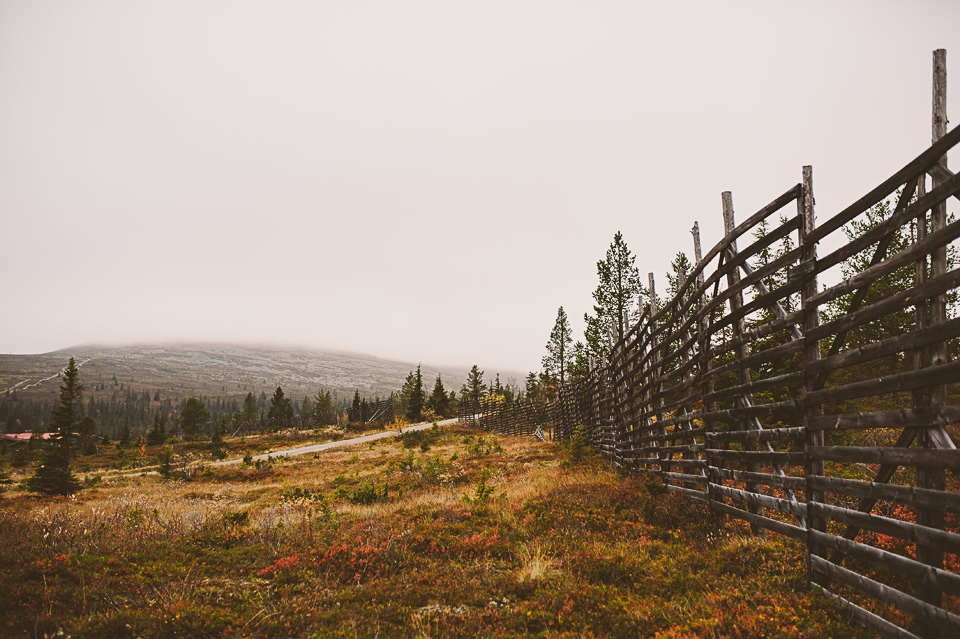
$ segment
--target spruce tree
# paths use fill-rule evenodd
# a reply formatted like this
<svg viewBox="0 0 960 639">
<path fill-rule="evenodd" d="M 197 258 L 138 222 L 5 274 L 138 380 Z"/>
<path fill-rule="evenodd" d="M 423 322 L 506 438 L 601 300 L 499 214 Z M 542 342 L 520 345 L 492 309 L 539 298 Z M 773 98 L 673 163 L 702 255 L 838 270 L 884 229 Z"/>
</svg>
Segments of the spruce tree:
<svg viewBox="0 0 960 639">
<path fill-rule="evenodd" d="M 271 400 L 271 404 L 267 416 L 273 423 L 282 427 L 288 427 L 294 418 L 294 409 L 289 399 L 285 397 L 284 391 L 278 386 Z"/>
<path fill-rule="evenodd" d="M 330 391 L 324 391 L 322 388 L 317 394 L 313 402 L 314 408 L 314 418 L 319 425 L 328 425 L 337 423 L 337 411 Z"/>
<path fill-rule="evenodd" d="M 187 399 L 182 411 L 180 421 L 180 425 L 184 435 L 190 438 L 197 436 L 201 428 L 209 420 L 209 412 L 204 402 L 194 396 Z"/>
<path fill-rule="evenodd" d="M 129 426 L 129 419 L 127 415 L 124 415 L 124 421 L 117 447 L 119 449 L 125 449 L 131 445 L 131 434 Z"/>
<path fill-rule="evenodd" d="M 531 371 L 525 379 L 525 390 L 527 399 L 532 402 L 538 401 L 540 397 L 540 389 L 537 374 Z"/>
<path fill-rule="evenodd" d="M 360 390 L 358 387 L 353 394 L 353 409 L 350 413 L 350 421 L 359 422 L 363 422 L 363 406 L 360 400 Z"/>
<path fill-rule="evenodd" d="M 227 455 L 224 443 L 223 435 L 226 431 L 227 425 L 227 419 L 226 415 L 221 415 L 215 425 L 211 440 L 211 454 L 214 459 L 224 459 Z"/>
<path fill-rule="evenodd" d="M 482 398 L 487 388 L 483 381 L 483 371 L 479 370 L 475 363 L 470 370 L 465 388 L 468 396 L 470 400 L 477 402 Z"/>
<path fill-rule="evenodd" d="M 312 418 L 314 414 L 314 407 L 312 402 L 310 398 L 305 396 L 300 406 L 299 415 L 304 421 L 308 420 Z"/>
<path fill-rule="evenodd" d="M 155 415 L 153 427 L 147 436 L 147 444 L 151 446 L 162 444 L 167 439 L 166 428 L 166 416 L 159 409 Z"/>
<path fill-rule="evenodd" d="M 244 400 L 242 415 L 242 420 L 249 422 L 256 421 L 258 414 L 257 402 L 252 392 L 248 392 L 248 393 Z"/>
<path fill-rule="evenodd" d="M 407 415 L 411 422 L 419 422 L 422 418 L 422 414 L 425 401 L 425 395 L 421 370 L 419 363 L 415 374 L 411 373 L 413 376 L 412 385 L 407 396 Z"/>
<path fill-rule="evenodd" d="M 444 388 L 440 375 L 438 373 L 434 387 L 428 401 L 428 406 L 438 415 L 446 417 L 449 412 L 450 400 Z"/>
<path fill-rule="evenodd" d="M 97 453 L 96 438 L 96 421 L 89 415 L 83 415 L 78 425 L 78 430 L 80 442 L 80 449 L 84 455 L 91 455 Z"/>
<path fill-rule="evenodd" d="M 78 377 L 78 370 L 75 359 L 71 357 L 63 375 L 58 404 L 53 410 L 52 424 L 55 434 L 45 451 L 42 463 L 27 483 L 29 489 L 47 495 L 65 495 L 77 492 L 81 485 L 70 469 L 71 445 L 80 420 L 79 398 L 81 386 Z"/>
</svg>

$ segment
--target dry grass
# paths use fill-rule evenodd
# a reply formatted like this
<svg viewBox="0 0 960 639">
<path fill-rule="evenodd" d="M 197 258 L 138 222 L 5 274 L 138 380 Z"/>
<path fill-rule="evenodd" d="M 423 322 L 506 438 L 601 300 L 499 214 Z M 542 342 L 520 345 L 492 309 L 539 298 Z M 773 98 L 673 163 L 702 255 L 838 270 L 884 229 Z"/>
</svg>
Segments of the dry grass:
<svg viewBox="0 0 960 639">
<path fill-rule="evenodd" d="M 294 459 L 274 460 L 268 468 L 209 468 L 187 481 L 161 481 L 156 475 L 105 481 L 75 499 L 43 500 L 12 492 L 0 507 L 0 636 L 51 635 L 60 629 L 73 636 L 157 637 L 230 636 L 270 637 L 383 636 L 604 636 L 695 637 L 740 636 L 857 636 L 828 603 L 813 596 L 804 585 L 802 551 L 784 541 L 743 537 L 687 502 L 647 492 L 643 481 L 618 478 L 593 457 L 573 467 L 557 445 L 452 429 L 437 436 L 422 450 L 392 438 Z"/>
</svg>

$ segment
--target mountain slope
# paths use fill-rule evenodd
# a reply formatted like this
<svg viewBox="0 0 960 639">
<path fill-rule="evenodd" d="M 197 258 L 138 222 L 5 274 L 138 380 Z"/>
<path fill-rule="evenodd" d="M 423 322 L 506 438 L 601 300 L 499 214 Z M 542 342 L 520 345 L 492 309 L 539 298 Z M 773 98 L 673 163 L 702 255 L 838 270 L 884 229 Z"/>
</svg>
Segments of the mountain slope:
<svg viewBox="0 0 960 639">
<path fill-rule="evenodd" d="M 85 395 L 119 388 L 160 393 L 161 397 L 179 398 L 192 395 L 219 396 L 241 396 L 249 392 L 271 394 L 279 384 L 287 396 L 297 400 L 314 395 L 322 388 L 351 398 L 357 389 L 363 397 L 386 396 L 400 388 L 415 364 L 392 361 L 362 354 L 267 346 L 216 344 L 189 344 L 185 345 L 142 345 L 115 347 L 83 346 L 41 355 L 0 355 L 0 392 L 15 392 L 22 398 L 45 400 L 54 398 L 59 384 L 57 373 L 72 355 L 81 366 L 81 380 L 86 387 Z M 431 388 L 439 373 L 447 390 L 457 390 L 465 382 L 467 371 L 423 365 L 422 370 L 427 393 Z M 516 379 L 522 380 L 522 375 L 514 373 Z M 501 381 L 509 378 L 501 372 Z"/>
</svg>

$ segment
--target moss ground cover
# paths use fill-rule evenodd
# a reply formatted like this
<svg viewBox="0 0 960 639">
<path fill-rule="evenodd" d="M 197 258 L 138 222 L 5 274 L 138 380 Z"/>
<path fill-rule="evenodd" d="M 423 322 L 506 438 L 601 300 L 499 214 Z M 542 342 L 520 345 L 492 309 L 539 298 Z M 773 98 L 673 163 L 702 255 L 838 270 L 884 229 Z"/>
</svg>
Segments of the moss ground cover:
<svg viewBox="0 0 960 639">
<path fill-rule="evenodd" d="M 0 636 L 52 636 L 59 631 L 74 637 L 475 637 L 865 637 L 833 605 L 806 588 L 802 548 L 787 539 L 751 537 L 739 523 L 720 521 L 693 502 L 655 490 L 643 477 L 620 477 L 589 455 L 574 465 L 559 445 L 444 428 L 428 437 L 380 440 L 373 444 L 276 461 L 268 468 L 209 468 L 189 481 L 162 481 L 156 476 L 103 481 L 73 499 L 38 499 L 12 490 L 6 493 L 0 512 Z"/>
</svg>

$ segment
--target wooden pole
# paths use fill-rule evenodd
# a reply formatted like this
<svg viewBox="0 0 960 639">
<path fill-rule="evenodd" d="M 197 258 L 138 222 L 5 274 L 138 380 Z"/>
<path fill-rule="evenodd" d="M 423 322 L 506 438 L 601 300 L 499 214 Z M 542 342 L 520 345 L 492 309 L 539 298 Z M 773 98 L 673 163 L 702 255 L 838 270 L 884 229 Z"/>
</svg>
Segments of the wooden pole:
<svg viewBox="0 0 960 639">
<path fill-rule="evenodd" d="M 695 260 L 695 268 L 700 265 L 702 259 L 701 242 L 698 222 L 696 220 L 693 227 L 691 230 L 693 236 Z M 698 273 L 697 280 L 698 286 L 703 285 L 704 281 L 703 272 L 701 269 Z"/>
<path fill-rule="evenodd" d="M 711 342 L 708 333 L 709 322 L 704 310 L 706 303 L 705 294 L 698 294 L 695 312 L 699 318 L 696 323 L 698 334 L 698 350 L 700 375 L 705 381 L 702 386 L 702 391 L 704 398 L 713 394 L 713 383 L 708 374 L 711 367 Z M 699 268 L 703 259 L 701 249 L 699 225 L 696 221 L 691 231 L 693 237 L 695 262 L 695 268 Z M 700 408 L 711 413 L 716 410 L 716 403 L 712 401 Z M 703 286 L 705 279 L 701 268 L 697 276 L 698 289 Z M 705 422 L 704 426 L 711 430 L 711 424 Z"/>
<path fill-rule="evenodd" d="M 916 219 L 915 243 L 919 243 L 926 238 L 928 229 L 928 220 L 927 211 L 923 211 Z M 927 256 L 923 255 L 917 261 L 915 265 L 915 285 L 920 286 L 926 282 L 928 261 Z M 928 302 L 923 301 L 916 304 L 916 329 L 921 330 L 927 326 Z M 914 369 L 919 370 L 927 365 L 924 356 L 925 348 L 916 348 L 913 355 L 914 361 Z M 921 174 L 918 179 L 916 194 L 918 200 L 926 194 L 926 176 Z M 923 389 L 915 389 L 913 393 L 913 409 L 919 409 L 923 407 Z"/>
<path fill-rule="evenodd" d="M 947 132 L 946 99 L 946 50 L 938 49 L 933 52 L 932 143 L 939 141 Z M 945 474 L 942 467 L 918 467 L 917 472 L 918 485 L 924 489 L 945 490 Z M 930 315 L 926 322 L 931 330 L 946 321 L 946 294 L 940 294 L 930 300 Z M 944 530 L 944 510 L 936 507 L 918 509 L 918 523 L 931 528 Z M 917 559 L 934 568 L 942 569 L 944 558 L 942 550 L 918 543 Z M 944 275 L 947 269 L 946 246 L 936 249 L 931 255 L 930 278 L 934 280 Z M 924 582 L 919 587 L 921 598 L 926 602 L 938 608 L 942 607 L 942 592 L 937 586 Z M 944 200 L 931 208 L 930 232 L 935 233 L 946 226 L 946 204 Z M 946 342 L 941 341 L 933 344 L 930 349 L 930 367 L 942 366 L 947 363 Z M 946 402 L 945 384 L 936 384 L 929 389 L 929 406 L 936 408 L 944 406 Z M 925 448 L 935 448 L 937 444 L 930 429 L 925 429 L 919 433 L 919 443 Z M 929 624 L 920 624 L 921 635 L 927 639 L 938 639 L 941 635 L 939 629 Z M 947 158 L 944 154 L 937 163 L 942 168 L 947 169 Z M 934 175 L 932 185 L 935 190 L 943 181 Z"/>
<path fill-rule="evenodd" d="M 652 401 L 651 405 L 655 413 L 656 424 L 654 428 L 659 436 L 657 442 L 658 446 L 666 446 L 666 428 L 662 425 L 664 416 L 661 410 L 663 399 L 661 395 L 663 384 L 663 372 L 660 364 L 662 357 L 659 338 L 654 335 L 658 327 L 651 319 L 657 314 L 658 302 L 656 293 L 654 273 L 650 272 L 648 276 L 648 300 L 649 307 L 648 324 L 651 335 L 650 340 L 650 347 L 652 351 L 650 362 L 649 390 Z M 671 472 L 670 453 L 657 452 L 661 461 L 660 466 L 661 477 L 664 483 L 668 483 L 663 473 Z"/>
<path fill-rule="evenodd" d="M 737 340 L 735 352 L 738 374 L 738 384 L 743 385 L 748 385 L 752 382 L 750 369 L 742 364 L 749 354 L 749 350 L 743 339 L 743 335 L 746 331 L 745 318 L 741 316 L 735 318 L 732 324 L 733 337 Z M 722 200 L 725 236 L 729 235 L 735 228 L 734 212 L 731 192 L 725 190 L 722 194 Z M 740 313 L 744 303 L 742 291 L 738 291 L 729 298 L 730 314 L 736 316 Z M 739 266 L 735 266 L 727 273 L 727 280 L 728 288 L 733 288 L 740 283 Z M 736 237 L 729 243 L 728 262 L 733 262 L 737 253 Z M 757 483 L 747 482 L 746 489 L 750 492 L 759 492 L 760 487 Z M 753 424 L 747 419 L 743 419 L 739 430 L 750 430 Z M 753 398 L 745 396 L 740 399 L 741 407 L 747 408 L 751 403 Z M 762 515 L 762 507 L 754 505 L 748 505 L 750 512 L 758 515 Z M 762 534 L 763 530 L 751 523 L 751 528 L 755 534 Z M 746 463 L 746 469 L 749 473 L 755 470 L 754 464 Z M 744 443 L 745 449 L 754 450 L 752 444 Z"/>
<path fill-rule="evenodd" d="M 729 235 L 735 228 L 734 212 L 731 192 L 725 191 L 722 195 L 723 212 L 725 235 Z M 743 297 L 742 292 L 732 295 L 729 302 L 731 315 L 738 314 L 743 305 Z M 740 339 L 745 331 L 745 321 L 743 317 L 738 317 L 732 324 L 734 338 Z M 727 276 L 728 287 L 733 287 L 740 283 L 739 267 L 734 267 L 729 272 Z M 751 380 L 749 368 L 739 366 L 739 384 L 749 384 Z M 748 356 L 746 344 L 740 341 L 736 347 L 736 358 L 740 362 Z M 734 256 L 738 248 L 734 237 L 729 246 Z M 750 429 L 748 425 L 744 425 L 742 430 Z M 728 261 L 732 258 L 728 254 Z"/>
<path fill-rule="evenodd" d="M 803 193 L 797 204 L 802 221 L 799 232 L 801 255 L 801 266 L 806 267 L 801 295 L 801 308 L 803 320 L 804 346 L 803 357 L 804 373 L 804 405 L 805 449 L 806 456 L 805 473 L 807 484 L 805 489 L 808 513 L 815 512 L 809 507 L 813 503 L 823 503 L 825 496 L 823 490 L 813 490 L 812 478 L 824 475 L 824 463 L 811 455 L 811 448 L 823 447 L 823 432 L 809 428 L 810 422 L 822 412 L 820 403 L 806 402 L 806 395 L 816 390 L 818 386 L 817 376 L 808 372 L 820 357 L 820 345 L 819 340 L 806 337 L 819 326 L 818 306 L 810 301 L 817 293 L 817 279 L 814 267 L 817 255 L 816 244 L 809 239 L 815 229 L 815 220 L 812 166 L 803 166 Z M 808 581 L 815 583 L 826 583 L 826 577 L 814 573 L 812 555 L 825 556 L 828 551 L 824 545 L 807 542 L 807 559 Z M 807 521 L 808 528 L 822 533 L 826 532 L 826 522 L 823 516 L 809 514 Z"/>
<path fill-rule="evenodd" d="M 704 397 L 710 396 L 713 392 L 715 386 L 709 376 L 711 365 L 711 343 L 708 331 L 708 319 L 704 313 L 705 297 L 703 293 L 698 293 L 695 312 L 699 318 L 696 324 L 698 354 L 698 364 L 700 379 L 705 380 L 701 384 L 701 392 Z M 696 220 L 691 231 L 693 238 L 695 262 L 694 268 L 698 268 L 697 281 L 698 291 L 705 281 L 703 270 L 700 266 L 703 259 L 702 254 L 699 224 Z M 701 457 L 705 462 L 706 467 L 703 472 L 708 478 L 706 488 L 708 503 L 712 504 L 714 500 L 721 500 L 714 486 L 710 469 L 710 456 L 704 452 Z M 716 403 L 713 401 L 705 403 L 701 402 L 700 411 L 712 412 L 716 410 Z M 702 425 L 708 433 L 714 430 L 712 420 L 702 419 Z M 705 435 L 704 440 L 706 448 L 710 448 L 711 444 Z"/>
<path fill-rule="evenodd" d="M 932 135 L 934 144 L 947 133 L 946 101 L 946 51 L 942 49 L 934 50 Z M 930 279 L 934 279 L 946 273 L 946 246 L 936 249 L 932 254 Z M 931 326 L 945 323 L 946 295 L 940 294 L 931 301 Z M 945 201 L 933 206 L 931 213 L 931 233 L 935 233 L 946 226 L 946 205 Z M 931 347 L 931 366 L 938 366 L 946 363 L 946 344 L 942 342 Z M 942 405 L 945 401 L 945 389 L 943 384 L 931 389 L 931 404 Z M 948 169 L 947 156 L 943 155 L 938 163 L 941 168 Z M 934 189 L 944 181 L 934 177 L 933 185 Z"/>
</svg>

